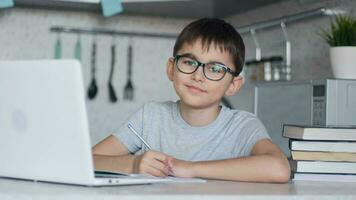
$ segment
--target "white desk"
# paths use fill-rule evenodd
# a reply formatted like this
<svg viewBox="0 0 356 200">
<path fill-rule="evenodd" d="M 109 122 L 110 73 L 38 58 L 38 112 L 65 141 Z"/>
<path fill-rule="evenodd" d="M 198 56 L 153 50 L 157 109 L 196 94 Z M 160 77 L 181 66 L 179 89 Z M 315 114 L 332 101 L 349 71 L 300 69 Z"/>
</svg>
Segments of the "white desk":
<svg viewBox="0 0 356 200">
<path fill-rule="evenodd" d="M 44 200 L 92 200 L 96 199 L 101 200 L 133 200 L 140 199 L 149 200 L 153 199 L 168 200 L 180 200 L 195 199 L 200 200 L 221 199 L 225 200 L 232 199 L 244 199 L 253 200 L 258 199 L 262 200 L 297 199 L 313 199 L 322 200 L 331 199 L 356 200 L 356 183 L 318 182 L 308 182 L 302 181 L 286 184 L 273 184 L 251 183 L 237 182 L 215 181 L 208 181 L 207 183 L 173 184 L 160 184 L 133 186 L 121 186 L 101 187 L 97 188 L 46 183 L 4 179 L 0 179 L 0 200 L 25 200 L 29 199 Z"/>
</svg>

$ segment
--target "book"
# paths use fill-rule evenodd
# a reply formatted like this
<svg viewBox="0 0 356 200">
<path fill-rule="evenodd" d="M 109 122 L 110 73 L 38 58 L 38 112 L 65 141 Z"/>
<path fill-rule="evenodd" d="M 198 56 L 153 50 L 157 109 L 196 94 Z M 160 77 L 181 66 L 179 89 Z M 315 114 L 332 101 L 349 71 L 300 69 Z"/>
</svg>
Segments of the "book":
<svg viewBox="0 0 356 200">
<path fill-rule="evenodd" d="M 290 165 L 293 172 L 313 173 L 317 173 L 338 174 L 356 174 L 356 163 L 354 162 L 341 162 L 321 161 L 306 161 L 294 160 L 290 160 Z"/>
<path fill-rule="evenodd" d="M 291 155 L 293 160 L 306 160 L 325 161 L 341 161 L 352 162 L 356 162 L 356 153 L 352 153 L 334 152 L 321 152 L 303 151 L 291 151 Z"/>
<path fill-rule="evenodd" d="M 310 140 L 323 140 L 344 141 L 356 141 L 356 127 L 354 126 L 306 126 L 292 125 L 286 124 L 284 125 L 283 126 L 283 136 L 289 138 L 297 139 Z"/>
<path fill-rule="evenodd" d="M 356 153 L 356 142 L 333 141 L 305 141 L 289 139 L 289 144 L 290 150 L 303 151 L 310 151 L 331 152 L 343 152 Z"/>
<path fill-rule="evenodd" d="M 294 175 L 292 179 L 294 181 L 322 181 L 341 182 L 356 182 L 356 175 L 347 174 L 349 175 L 341 174 L 324 174 L 306 173 L 294 173 Z"/>
</svg>

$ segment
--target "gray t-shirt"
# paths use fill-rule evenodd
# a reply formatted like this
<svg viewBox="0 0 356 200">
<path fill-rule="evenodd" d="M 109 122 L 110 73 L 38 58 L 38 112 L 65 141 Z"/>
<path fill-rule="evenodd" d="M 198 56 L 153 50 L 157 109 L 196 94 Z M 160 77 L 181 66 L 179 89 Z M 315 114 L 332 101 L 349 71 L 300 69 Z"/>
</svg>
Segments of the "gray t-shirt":
<svg viewBox="0 0 356 200">
<path fill-rule="evenodd" d="M 248 112 L 230 109 L 222 105 L 222 108 L 217 118 L 211 123 L 205 126 L 192 126 L 185 122 L 181 116 L 179 109 L 179 102 L 170 102 L 148 102 L 135 113 L 119 128 L 118 132 L 113 134 L 116 137 L 125 145 L 130 152 L 139 155 L 148 150 L 145 146 L 127 127 L 128 123 L 132 123 L 131 124 L 155 151 L 159 151 L 179 159 L 194 161 L 227 159 L 250 155 L 252 148 L 257 141 L 266 138 L 270 138 L 263 125 L 257 117 Z"/>
</svg>

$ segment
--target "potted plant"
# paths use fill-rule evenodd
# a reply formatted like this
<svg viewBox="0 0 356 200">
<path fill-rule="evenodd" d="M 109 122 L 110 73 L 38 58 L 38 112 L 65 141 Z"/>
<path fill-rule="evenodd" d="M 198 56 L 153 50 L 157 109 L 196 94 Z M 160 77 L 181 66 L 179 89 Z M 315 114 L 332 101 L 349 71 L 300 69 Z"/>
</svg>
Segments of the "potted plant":
<svg viewBox="0 0 356 200">
<path fill-rule="evenodd" d="M 327 42 L 330 46 L 330 59 L 331 65 L 335 78 L 348 79 L 356 79 L 356 19 L 350 16 L 338 15 L 335 19 L 331 24 L 331 30 L 329 31 L 323 30 L 321 35 Z"/>
</svg>

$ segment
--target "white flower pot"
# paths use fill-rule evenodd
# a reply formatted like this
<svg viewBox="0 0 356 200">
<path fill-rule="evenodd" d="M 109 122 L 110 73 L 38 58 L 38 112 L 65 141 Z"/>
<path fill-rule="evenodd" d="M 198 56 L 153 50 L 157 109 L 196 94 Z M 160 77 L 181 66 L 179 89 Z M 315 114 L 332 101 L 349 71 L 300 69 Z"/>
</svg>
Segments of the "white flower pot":
<svg viewBox="0 0 356 200">
<path fill-rule="evenodd" d="M 331 47 L 330 50 L 330 58 L 332 70 L 335 78 L 342 79 L 356 79 L 356 47 L 348 47 L 344 46 L 346 47 Z"/>
</svg>

